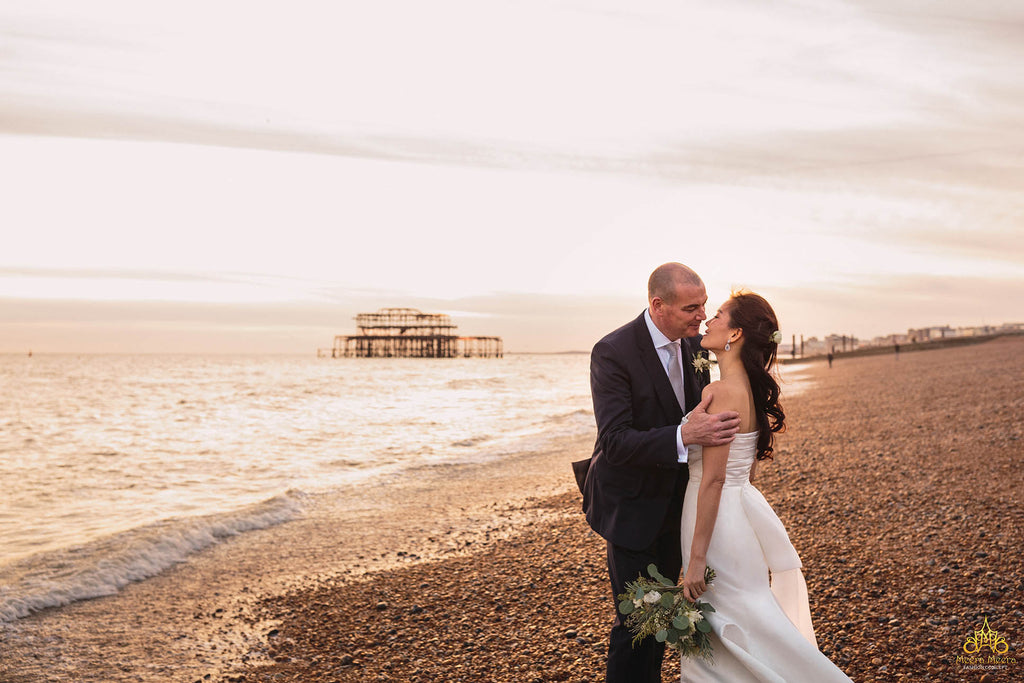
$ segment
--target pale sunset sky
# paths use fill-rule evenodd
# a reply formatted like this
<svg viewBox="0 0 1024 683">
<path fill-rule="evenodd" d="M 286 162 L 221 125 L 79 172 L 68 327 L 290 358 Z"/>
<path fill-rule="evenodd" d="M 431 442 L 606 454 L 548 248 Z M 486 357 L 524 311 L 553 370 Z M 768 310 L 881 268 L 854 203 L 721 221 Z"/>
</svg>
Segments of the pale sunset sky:
<svg viewBox="0 0 1024 683">
<path fill-rule="evenodd" d="M 354 333 L 354 314 L 396 305 L 452 314 L 463 334 L 501 335 L 507 351 L 581 351 L 643 310 L 649 271 L 664 261 L 682 261 L 702 273 L 713 310 L 735 286 L 756 290 L 775 304 L 785 338 L 843 333 L 865 338 L 931 325 L 963 326 L 1024 321 L 1024 2 L 892 0 L 775 2 L 670 0 L 299 0 L 290 2 L 255 0 L 0 0 L 0 352 L 270 352 L 312 354 L 338 334 Z"/>
</svg>

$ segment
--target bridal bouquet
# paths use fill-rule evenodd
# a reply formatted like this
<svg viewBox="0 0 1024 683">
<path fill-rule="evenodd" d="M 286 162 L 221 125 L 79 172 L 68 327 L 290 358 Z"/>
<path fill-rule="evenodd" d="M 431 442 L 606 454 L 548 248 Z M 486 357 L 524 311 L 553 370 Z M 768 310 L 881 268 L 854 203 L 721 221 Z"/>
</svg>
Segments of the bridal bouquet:
<svg viewBox="0 0 1024 683">
<path fill-rule="evenodd" d="M 682 588 L 661 575 L 653 563 L 646 568 L 652 578 L 640 577 L 626 584 L 626 592 L 619 595 L 619 612 L 626 616 L 625 624 L 634 633 L 633 644 L 652 634 L 658 642 L 665 642 L 668 647 L 678 650 L 683 657 L 698 656 L 709 661 L 713 658 L 709 635 L 711 627 L 704 617 L 705 613 L 716 612 L 711 604 L 699 600 L 695 603 L 685 599 Z M 705 570 L 705 582 L 710 584 L 716 573 L 709 567 Z"/>
</svg>

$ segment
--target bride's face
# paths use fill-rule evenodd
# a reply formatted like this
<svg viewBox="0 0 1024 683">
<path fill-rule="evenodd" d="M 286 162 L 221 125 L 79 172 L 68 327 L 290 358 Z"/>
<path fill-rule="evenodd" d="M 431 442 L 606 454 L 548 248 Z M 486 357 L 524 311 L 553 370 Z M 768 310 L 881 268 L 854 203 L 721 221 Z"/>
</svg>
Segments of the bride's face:
<svg viewBox="0 0 1024 683">
<path fill-rule="evenodd" d="M 714 316 L 706 321 L 706 331 L 704 336 L 701 341 L 701 347 L 708 350 L 717 351 L 723 350 L 726 343 L 732 336 L 736 328 L 733 327 L 729 316 L 727 305 L 722 305 Z"/>
</svg>

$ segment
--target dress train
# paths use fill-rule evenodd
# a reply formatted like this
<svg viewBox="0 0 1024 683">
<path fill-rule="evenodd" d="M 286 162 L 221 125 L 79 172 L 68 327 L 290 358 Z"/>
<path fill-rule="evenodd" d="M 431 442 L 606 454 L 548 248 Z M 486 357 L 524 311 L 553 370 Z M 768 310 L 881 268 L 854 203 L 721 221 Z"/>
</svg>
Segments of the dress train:
<svg viewBox="0 0 1024 683">
<path fill-rule="evenodd" d="M 767 683 L 849 683 L 850 679 L 818 650 L 810 615 L 807 588 L 801 570 L 801 562 L 782 523 L 758 489 L 748 481 L 756 450 L 757 432 L 737 435 L 731 446 L 718 514 L 706 558 L 717 575 L 702 599 L 712 604 L 717 611 L 706 615 L 712 629 L 713 663 L 690 657 L 682 660 L 681 674 L 683 683 L 713 682 L 738 683 L 757 681 Z M 689 480 L 683 508 L 681 537 L 684 567 L 688 564 L 696 514 L 697 497 L 702 474 L 701 447 L 689 447 Z"/>
</svg>

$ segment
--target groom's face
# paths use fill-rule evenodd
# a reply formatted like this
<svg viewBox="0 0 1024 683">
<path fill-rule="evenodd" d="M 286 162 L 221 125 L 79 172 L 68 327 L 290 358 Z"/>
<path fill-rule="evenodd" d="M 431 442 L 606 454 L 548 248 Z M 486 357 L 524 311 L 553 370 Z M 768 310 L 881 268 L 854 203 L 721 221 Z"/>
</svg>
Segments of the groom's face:
<svg viewBox="0 0 1024 683">
<path fill-rule="evenodd" d="M 703 285 L 682 285 L 677 287 L 675 296 L 671 303 L 663 299 L 656 297 L 652 302 L 651 310 L 652 318 L 656 326 L 671 340 L 695 336 L 699 334 L 701 324 L 706 318 L 705 306 L 708 297 Z"/>
</svg>

